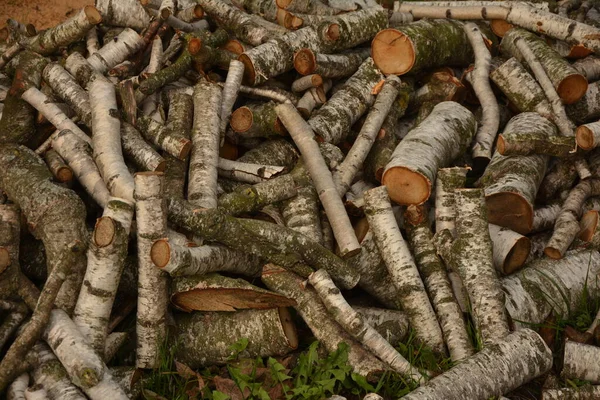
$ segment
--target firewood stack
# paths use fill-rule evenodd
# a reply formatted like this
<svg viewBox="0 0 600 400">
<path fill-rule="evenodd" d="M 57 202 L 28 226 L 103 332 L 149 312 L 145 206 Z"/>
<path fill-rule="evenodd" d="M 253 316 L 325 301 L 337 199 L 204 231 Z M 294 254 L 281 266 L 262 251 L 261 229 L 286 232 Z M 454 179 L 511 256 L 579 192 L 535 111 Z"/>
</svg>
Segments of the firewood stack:
<svg viewBox="0 0 600 400">
<path fill-rule="evenodd" d="M 0 34 L 0 252 L 0 392 L 11 398 L 125 399 L 135 397 L 131 377 L 158 367 L 162 342 L 177 344 L 176 359 L 193 369 L 229 362 L 233 343 L 247 338 L 244 357 L 280 356 L 296 351 L 301 340 L 294 324 L 301 318 L 326 351 L 333 352 L 342 341 L 349 345 L 348 362 L 355 372 L 373 380 L 386 371 L 395 371 L 419 386 L 406 399 L 489 399 L 561 371 L 562 377 L 592 383 L 579 389 L 548 383 L 542 399 L 599 399 L 599 313 L 585 332 L 569 335 L 563 347 L 542 333 L 548 322 L 572 318 L 582 298 L 595 303 L 600 289 L 600 82 L 600 7 L 592 2 L 432 1 L 393 3 L 362 0 L 98 0 L 44 32 L 10 19 Z M 411 329 L 416 341 L 455 366 L 441 373 L 416 367 L 395 348 Z M 133 366 L 119 370 L 110 362 L 124 342 L 134 342 Z M 115 332 L 123 320 L 136 321 L 131 332 Z M 392 336 L 383 325 L 398 327 Z"/>
</svg>

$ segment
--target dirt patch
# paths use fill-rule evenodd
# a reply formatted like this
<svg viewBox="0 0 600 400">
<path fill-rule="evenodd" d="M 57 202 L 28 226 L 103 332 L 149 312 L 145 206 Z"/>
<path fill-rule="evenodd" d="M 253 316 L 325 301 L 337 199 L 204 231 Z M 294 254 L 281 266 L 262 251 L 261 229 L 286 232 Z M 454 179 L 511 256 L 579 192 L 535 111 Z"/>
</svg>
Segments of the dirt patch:
<svg viewBox="0 0 600 400">
<path fill-rule="evenodd" d="M 39 30 L 53 26 L 67 18 L 73 12 L 81 8 L 85 5 L 94 5 L 94 0 L 18 0 L 0 0 L 0 29 L 4 27 L 8 18 L 12 18 L 22 23 L 26 24 L 31 23 Z"/>
</svg>

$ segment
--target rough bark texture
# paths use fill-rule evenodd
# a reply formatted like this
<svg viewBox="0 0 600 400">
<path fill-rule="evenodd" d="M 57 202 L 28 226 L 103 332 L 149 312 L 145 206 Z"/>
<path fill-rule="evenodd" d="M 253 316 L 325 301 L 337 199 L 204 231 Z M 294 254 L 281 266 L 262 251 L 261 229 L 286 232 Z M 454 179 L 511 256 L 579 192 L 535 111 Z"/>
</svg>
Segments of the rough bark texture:
<svg viewBox="0 0 600 400">
<path fill-rule="evenodd" d="M 585 286 L 591 295 L 597 295 L 599 289 L 596 280 L 589 278 L 598 275 L 600 264 L 600 255 L 595 249 L 586 251 L 569 251 L 562 260 L 539 259 L 527 264 L 524 269 L 502 280 L 502 284 L 506 298 L 506 309 L 517 326 L 526 327 L 532 324 L 542 324 L 551 312 L 557 318 L 568 318 L 571 312 L 575 309 Z"/>
<path fill-rule="evenodd" d="M 451 233 L 454 238 L 456 232 L 455 226 L 456 212 L 456 205 L 454 191 L 459 188 L 463 188 L 466 183 L 466 176 L 468 172 L 468 168 L 456 167 L 451 168 L 440 168 L 437 172 L 435 202 L 435 221 L 436 233 L 439 233 L 446 229 Z"/>
<path fill-rule="evenodd" d="M 494 265 L 498 272 L 504 275 L 508 275 L 520 269 L 526 261 L 531 249 L 530 239 L 507 228 L 502 227 L 493 224 L 489 224 L 489 232 L 493 245 L 493 259 Z"/>
<path fill-rule="evenodd" d="M 330 54 L 314 53 L 311 49 L 305 48 L 296 52 L 294 56 L 294 67 L 301 75 L 317 74 L 324 78 L 329 78 L 334 79 L 348 77 L 354 74 L 365 60 L 370 56 L 370 52 L 366 49 L 351 50 L 338 54 Z"/>
<path fill-rule="evenodd" d="M 97 71 L 103 74 L 125 60 L 136 52 L 144 47 L 145 43 L 142 37 L 135 31 L 129 28 L 125 28 L 114 40 L 109 42 L 97 51 L 87 58 L 88 63 Z"/>
<path fill-rule="evenodd" d="M 399 144 L 392 155 L 383 175 L 382 182 L 388 188 L 391 199 L 400 204 L 422 204 L 430 197 L 432 186 L 439 168 L 447 167 L 455 158 L 467 149 L 476 131 L 476 123 L 475 118 L 471 112 L 456 102 L 442 102 L 434 107 L 430 115 L 408 134 Z"/>
<path fill-rule="evenodd" d="M 577 103 L 569 105 L 566 108 L 567 115 L 575 124 L 580 124 L 600 118 L 600 81 L 598 81 L 588 85 L 586 93 Z"/>
<path fill-rule="evenodd" d="M 455 362 L 460 362 L 473 355 L 474 351 L 467 332 L 461 310 L 454 296 L 450 282 L 444 265 L 438 256 L 433 241 L 433 236 L 423 207 L 409 206 L 405 214 L 409 243 L 415 258 L 416 263 L 438 318 L 451 359 Z"/>
<path fill-rule="evenodd" d="M 458 272 L 469 295 L 472 316 L 477 330 L 477 334 L 485 346 L 502 340 L 510 332 L 504 306 L 504 295 L 493 264 L 492 242 L 489 235 L 487 213 L 482 190 L 474 189 L 460 189 L 455 191 L 456 208 L 457 212 L 456 224 L 457 238 L 452 244 L 452 261 L 453 269 Z"/>
<path fill-rule="evenodd" d="M 538 334 L 528 328 L 513 333 L 497 343 L 485 348 L 477 354 L 430 381 L 424 386 L 415 390 L 402 398 L 409 400 L 433 400 L 437 399 L 458 400 L 468 398 L 486 399 L 499 393 L 506 393 L 547 372 L 552 366 L 552 353 Z"/>
<path fill-rule="evenodd" d="M 259 183 L 252 186 L 243 186 L 230 193 L 222 195 L 219 199 L 218 204 L 219 208 L 231 215 L 238 215 L 257 211 L 263 207 L 281 201 L 286 200 L 296 195 L 297 191 L 294 179 L 288 175 L 284 175 L 265 182 Z"/>
<path fill-rule="evenodd" d="M 263 269 L 262 280 L 268 288 L 295 300 L 297 304 L 295 308 L 316 337 L 329 352 L 335 351 L 339 343 L 344 342 L 349 345 L 348 362 L 355 372 L 364 376 L 383 371 L 387 369 L 385 365 L 348 335 L 340 325 L 335 322 L 319 298 L 314 289 L 304 286 L 302 278 L 273 264 L 268 264 Z"/>
<path fill-rule="evenodd" d="M 165 237 L 167 215 L 164 200 L 164 181 L 161 173 L 152 173 L 139 173 L 135 175 L 135 190 L 134 194 L 136 209 L 138 261 L 138 298 L 136 327 L 137 341 L 136 364 L 137 368 L 155 368 L 158 362 L 159 347 L 165 337 L 165 321 L 167 309 L 167 277 L 165 273 L 155 267 L 151 259 L 151 248 L 154 241 Z"/>
<path fill-rule="evenodd" d="M 309 121 L 310 126 L 314 130 L 315 134 L 327 142 L 337 144 L 345 139 L 351 127 L 367 110 L 373 103 L 375 99 L 372 93 L 373 87 L 382 80 L 381 72 L 374 66 L 373 59 L 368 58 L 361 65 L 358 70 L 315 114 Z"/>
<path fill-rule="evenodd" d="M 576 379 L 596 384 L 600 383 L 600 370 L 597 361 L 600 356 L 600 347 L 585 344 L 567 340 L 565 344 L 563 366 L 561 374 L 564 377 L 570 379 Z"/>
<path fill-rule="evenodd" d="M 150 22 L 150 18 L 145 11 L 139 1 L 133 0 L 96 0 L 96 6 L 103 16 L 103 23 L 118 26 L 130 27 L 136 29 L 143 29 L 147 27 Z"/>
<path fill-rule="evenodd" d="M 139 131 L 132 125 L 123 121 L 121 125 L 121 138 L 123 153 L 134 162 L 136 166 L 142 170 L 149 171 L 163 171 L 166 167 L 165 159 L 159 155 L 153 147 L 145 141 Z"/>
<path fill-rule="evenodd" d="M 544 389 L 542 393 L 542 400 L 593 400 L 597 399 L 600 394 L 600 386 L 585 385 L 581 387 L 575 388 L 549 389 Z"/>
<path fill-rule="evenodd" d="M 178 329 L 179 344 L 176 355 L 177 360 L 194 369 L 206 365 L 226 363 L 231 355 L 230 346 L 241 338 L 248 338 L 248 345 L 242 353 L 241 357 L 251 358 L 283 355 L 296 348 L 298 344 L 295 328 L 288 311 L 284 308 L 266 310 L 246 310 L 233 313 L 204 313 L 176 314 L 176 322 Z"/>
<path fill-rule="evenodd" d="M 91 128 L 91 109 L 88 95 L 83 88 L 81 88 L 73 76 L 67 72 L 59 63 L 50 63 L 43 69 L 43 79 L 52 88 L 53 92 L 75 111 L 85 125 Z"/>
<path fill-rule="evenodd" d="M 381 186 L 365 193 L 365 212 L 381 255 L 386 265 L 393 283 L 396 288 L 398 298 L 410 321 L 411 325 L 415 331 L 416 338 L 422 343 L 430 347 L 436 352 L 441 354 L 445 353 L 444 342 L 442 333 L 418 270 L 413 260 L 409 249 L 400 232 L 394 216 L 385 186 Z"/>
</svg>

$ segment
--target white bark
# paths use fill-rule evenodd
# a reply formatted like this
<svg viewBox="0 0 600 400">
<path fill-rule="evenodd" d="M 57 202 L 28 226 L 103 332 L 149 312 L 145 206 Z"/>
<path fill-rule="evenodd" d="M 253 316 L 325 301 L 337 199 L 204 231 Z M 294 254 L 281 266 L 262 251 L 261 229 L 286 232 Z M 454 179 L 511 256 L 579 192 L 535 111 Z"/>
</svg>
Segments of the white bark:
<svg viewBox="0 0 600 400">
<path fill-rule="evenodd" d="M 96 0 L 96 6 L 102 14 L 104 24 L 119 26 L 129 27 L 140 30 L 146 28 L 150 22 L 150 18 L 145 11 L 143 7 L 138 0 Z"/>
<path fill-rule="evenodd" d="M 576 131 L 576 139 L 577 145 L 584 150 L 590 150 L 599 146 L 600 144 L 600 121 L 590 123 L 579 126 Z"/>
<path fill-rule="evenodd" d="M 447 101 L 436 105 L 429 116 L 410 132 L 395 149 L 385 170 L 381 182 L 388 187 L 390 198 L 399 204 L 422 204 L 430 197 L 432 185 L 435 181 L 438 169 L 449 166 L 451 162 L 469 146 L 476 130 L 476 121 L 472 113 L 458 103 Z"/>
<path fill-rule="evenodd" d="M 35 358 L 34 370 L 32 375 L 36 384 L 40 384 L 46 389 L 48 396 L 51 400 L 86 400 L 85 396 L 70 380 L 66 370 L 45 342 L 40 341 L 35 344 L 28 357 L 33 353 Z"/>
<path fill-rule="evenodd" d="M 337 191 L 331 174 L 322 157 L 312 129 L 291 104 L 283 104 L 276 106 L 277 114 L 301 152 L 306 167 L 316 188 L 331 225 L 342 256 L 349 257 L 360 251 L 360 247 L 342 201 Z"/>
<path fill-rule="evenodd" d="M 393 105 L 398 93 L 401 82 L 399 78 L 395 75 L 391 75 L 386 78 L 385 82 L 374 103 L 357 137 L 348 153 L 333 175 L 333 180 L 339 195 L 343 197 L 348 190 L 360 168 L 362 168 L 364 162 L 388 113 Z"/>
<path fill-rule="evenodd" d="M 542 393 L 542 400 L 595 400 L 600 398 L 600 386 L 596 385 L 584 385 L 586 386 L 575 388 L 549 389 L 544 389 Z"/>
<path fill-rule="evenodd" d="M 25 392 L 25 399 L 28 400 L 47 400 L 48 396 L 46 391 L 43 387 L 39 385 L 34 385 L 36 386 L 29 387 Z"/>
<path fill-rule="evenodd" d="M 67 105 L 77 113 L 83 123 L 91 127 L 91 109 L 88 95 L 83 88 L 81 88 L 73 76 L 66 71 L 59 63 L 49 63 L 43 70 L 42 76 L 56 95 L 60 97 Z"/>
<path fill-rule="evenodd" d="M 568 340 L 565 342 L 563 368 L 561 374 L 564 378 L 581 380 L 596 384 L 600 383 L 600 363 L 597 362 L 600 358 L 600 347 L 584 344 Z"/>
<path fill-rule="evenodd" d="M 223 137 L 230 119 L 233 106 L 237 98 L 241 85 L 244 72 L 244 64 L 237 60 L 231 60 L 226 80 L 223 86 L 222 98 L 220 114 L 220 129 L 219 129 L 221 137 Z"/>
<path fill-rule="evenodd" d="M 100 206 L 104 208 L 108 201 L 110 194 L 92 157 L 92 150 L 89 144 L 80 139 L 79 137 L 69 130 L 64 130 L 56 136 L 52 142 L 52 146 L 67 163 L 74 172 L 77 179 L 84 188 Z"/>
<path fill-rule="evenodd" d="M 107 366 L 88 344 L 86 340 L 66 313 L 62 310 L 54 309 L 51 313 L 49 323 L 44 334 L 44 338 L 64 367 L 75 385 L 82 389 L 91 400 L 103 400 L 107 399 L 124 400 L 129 399 L 111 375 Z"/>
<path fill-rule="evenodd" d="M 294 81 L 291 86 L 291 90 L 296 93 L 303 92 L 312 88 L 322 86 L 323 80 L 321 76 L 317 74 L 310 74 L 312 75 L 307 75 L 299 78 Z"/>
<path fill-rule="evenodd" d="M 183 136 L 181 132 L 173 132 L 164 125 L 151 117 L 147 116 L 143 116 L 137 119 L 137 126 L 145 139 L 157 147 L 163 150 L 167 153 L 181 160 L 187 159 L 191 149 L 192 143 L 189 139 Z"/>
<path fill-rule="evenodd" d="M 590 179 L 581 181 L 570 191 L 569 195 L 562 205 L 561 210 L 555 221 L 554 231 L 544 251 L 547 256 L 555 259 L 562 258 L 565 253 L 579 232 L 580 228 L 579 223 L 583 205 L 587 198 L 600 195 L 600 179 Z"/>
<path fill-rule="evenodd" d="M 222 177 L 235 180 L 239 182 L 254 183 L 259 183 L 270 179 L 280 174 L 285 171 L 285 167 L 277 166 L 253 164 L 234 161 L 219 157 L 218 164 L 218 175 Z"/>
<path fill-rule="evenodd" d="M 315 272 L 309 276 L 309 281 L 316 291 L 321 300 L 329 312 L 340 325 L 355 339 L 364 345 L 367 349 L 371 351 L 383 361 L 390 365 L 395 371 L 417 382 L 426 381 L 426 376 L 424 376 L 414 367 L 388 342 L 357 313 L 346 301 L 325 270 L 322 269 Z"/>
<path fill-rule="evenodd" d="M 35 108 L 42 114 L 59 130 L 69 129 L 72 132 L 80 139 L 90 144 L 92 143 L 92 139 L 87 135 L 67 116 L 63 112 L 55 103 L 50 101 L 46 95 L 33 86 L 24 92 L 21 97 Z"/>
<path fill-rule="evenodd" d="M 455 191 L 456 208 L 457 212 L 456 224 L 457 238 L 452 245 L 452 260 L 453 268 L 458 272 L 469 295 L 472 316 L 476 326 L 477 334 L 481 339 L 485 346 L 495 343 L 504 338 L 510 332 L 504 306 L 504 295 L 493 264 L 492 242 L 489 235 L 487 216 L 483 191 L 478 189 L 460 189 Z"/>
<path fill-rule="evenodd" d="M 121 136 L 122 148 L 125 156 L 131 159 L 140 170 L 147 171 L 164 171 L 166 166 L 166 162 L 151 145 L 146 142 L 139 131 L 133 126 L 127 122 L 123 121 L 121 125 Z"/>
<path fill-rule="evenodd" d="M 87 256 L 87 267 L 82 287 L 73 315 L 73 321 L 86 339 L 100 356 L 104 354 L 108 323 L 123 269 L 127 252 L 128 234 L 133 216 L 134 205 L 125 200 L 111 197 L 106 207 L 103 217 L 97 221 Z M 107 215 L 118 214 L 120 218 L 116 220 Z"/>
<path fill-rule="evenodd" d="M 97 51 L 88 57 L 87 60 L 92 67 L 98 72 L 103 74 L 125 60 L 136 52 L 144 47 L 145 43 L 142 37 L 137 32 L 130 28 L 126 28 L 120 34 Z"/>
<path fill-rule="evenodd" d="M 137 231 L 138 265 L 138 295 L 136 331 L 137 339 L 136 366 L 140 368 L 156 368 L 158 361 L 160 343 L 164 340 L 166 332 L 166 324 L 168 281 L 165 273 L 154 266 L 151 257 L 151 248 L 154 241 L 166 236 L 166 206 L 164 198 L 164 183 L 163 174 L 149 172 L 135 174 L 135 191 Z"/>
<path fill-rule="evenodd" d="M 98 32 L 96 27 L 95 26 L 86 32 L 86 46 L 88 53 L 88 55 L 91 55 L 99 50 L 100 47 L 98 37 Z"/>
<path fill-rule="evenodd" d="M 328 312 L 314 289 L 305 286 L 303 278 L 272 264 L 267 264 L 263 269 L 261 279 L 269 289 L 275 291 L 295 300 L 297 304 L 295 308 L 316 337 L 329 352 L 335 351 L 340 343 L 345 341 L 349 346 L 348 363 L 356 373 L 366 376 L 372 373 L 379 373 L 387 368 L 385 364 L 378 360 L 372 353 L 368 352 L 348 334 L 344 330 L 333 318 Z"/>
<path fill-rule="evenodd" d="M 404 397 L 405 400 L 439 400 L 487 399 L 502 393 L 506 393 L 547 372 L 552 366 L 552 353 L 538 334 L 530 329 L 524 329 L 511 334 L 493 346 L 486 347 L 480 352 L 444 373 L 432 379 L 428 384 L 417 389 Z"/>
<path fill-rule="evenodd" d="M 409 249 L 401 234 L 392 210 L 385 185 L 365 192 L 365 212 L 381 255 L 387 267 L 393 284 L 396 288 L 399 300 L 409 319 L 418 340 L 430 347 L 437 353 L 444 354 L 445 348 L 441 330 L 423 283 Z"/>
<path fill-rule="evenodd" d="M 493 143 L 499 128 L 499 107 L 489 81 L 489 75 L 491 59 L 491 55 L 486 45 L 484 37 L 476 24 L 469 22 L 464 25 L 465 32 L 473 49 L 475 57 L 475 67 L 471 74 L 471 83 L 482 107 L 482 119 L 475 138 L 475 143 L 472 150 L 473 157 L 477 158 L 481 158 L 487 161 L 491 160 Z"/>
<path fill-rule="evenodd" d="M 591 82 L 600 79 L 600 58 L 594 55 L 591 55 L 587 57 L 576 61 L 572 65 L 578 72 L 585 76 L 587 80 Z"/>
<path fill-rule="evenodd" d="M 193 147 L 190 158 L 188 190 L 187 199 L 195 206 L 203 208 L 217 208 L 217 184 L 220 136 L 219 132 L 221 103 L 222 98 L 220 89 L 217 85 L 201 80 L 194 88 L 194 118 L 192 136 Z"/>
<path fill-rule="evenodd" d="M 548 316 L 552 312 L 556 318 L 565 319 L 569 318 L 570 312 L 576 308 L 585 287 L 592 293 L 598 293 L 599 287 L 596 279 L 589 279 L 600 274 L 600 254 L 594 250 L 589 251 L 570 251 L 561 260 L 539 259 L 530 263 L 522 270 L 502 280 L 506 299 L 505 304 L 507 310 L 517 327 L 527 327 L 533 324 L 542 324 Z"/>
<path fill-rule="evenodd" d="M 409 322 L 405 313 L 401 311 L 373 307 L 359 306 L 352 306 L 353 309 L 360 314 L 367 324 L 371 326 L 384 337 L 384 339 L 393 345 L 405 340 L 409 333 Z"/>
<path fill-rule="evenodd" d="M 435 205 L 435 222 L 436 232 L 441 232 L 446 229 L 449 230 L 453 237 L 456 235 L 455 224 L 456 212 L 454 190 L 465 186 L 466 182 L 466 176 L 469 168 L 457 167 L 452 168 L 442 168 L 438 170 L 436 182 Z"/>
<path fill-rule="evenodd" d="M 113 196 L 120 197 L 132 201 L 134 185 L 133 179 L 124 162 L 121 144 L 120 123 L 118 116 L 114 114 L 118 108 L 116 102 L 115 87 L 105 78 L 96 74 L 88 85 L 92 110 L 92 122 L 94 159 L 107 187 Z"/>
<path fill-rule="evenodd" d="M 29 384 L 29 380 L 30 378 L 28 373 L 23 373 L 16 378 L 7 389 L 7 400 L 25 400 L 25 392 Z"/>
<path fill-rule="evenodd" d="M 493 224 L 489 224 L 489 232 L 493 247 L 493 259 L 494 267 L 502 274 L 507 275 L 519 270 L 525 262 L 530 251 L 531 246 L 530 239 L 507 228 Z"/>
</svg>

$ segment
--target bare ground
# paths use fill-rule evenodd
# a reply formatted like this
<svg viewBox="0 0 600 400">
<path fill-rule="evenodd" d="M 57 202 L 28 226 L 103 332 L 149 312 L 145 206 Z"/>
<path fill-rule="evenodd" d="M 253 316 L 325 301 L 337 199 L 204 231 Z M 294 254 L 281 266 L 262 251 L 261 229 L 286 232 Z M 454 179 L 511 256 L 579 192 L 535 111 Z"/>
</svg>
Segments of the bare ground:
<svg viewBox="0 0 600 400">
<path fill-rule="evenodd" d="M 73 12 L 88 4 L 93 5 L 95 0 L 0 0 L 0 29 L 4 27 L 8 18 L 12 18 L 22 23 L 26 24 L 31 23 L 39 30 L 53 26 L 67 18 Z"/>
</svg>

